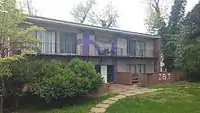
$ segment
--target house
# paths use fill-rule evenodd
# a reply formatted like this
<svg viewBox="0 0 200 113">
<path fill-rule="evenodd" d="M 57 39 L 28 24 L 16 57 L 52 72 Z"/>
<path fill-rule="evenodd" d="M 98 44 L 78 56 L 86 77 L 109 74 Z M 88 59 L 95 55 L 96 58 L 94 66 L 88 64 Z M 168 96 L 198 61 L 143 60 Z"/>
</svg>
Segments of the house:
<svg viewBox="0 0 200 113">
<path fill-rule="evenodd" d="M 115 29 L 107 29 L 99 27 L 76 23 L 47 18 L 35 16 L 29 16 L 27 19 L 36 25 L 44 27 L 47 30 L 43 32 L 37 31 L 35 34 L 37 38 L 41 39 L 42 43 L 40 49 L 39 54 L 43 55 L 54 56 L 61 56 L 67 59 L 69 58 L 80 57 L 84 58 L 91 62 L 95 67 L 98 72 L 100 72 L 104 79 L 104 83 L 111 82 L 115 82 L 119 81 L 123 79 L 125 80 L 129 80 L 128 75 L 132 74 L 141 73 L 152 73 L 159 72 L 160 68 L 160 37 L 152 35 L 121 30 Z"/>
</svg>

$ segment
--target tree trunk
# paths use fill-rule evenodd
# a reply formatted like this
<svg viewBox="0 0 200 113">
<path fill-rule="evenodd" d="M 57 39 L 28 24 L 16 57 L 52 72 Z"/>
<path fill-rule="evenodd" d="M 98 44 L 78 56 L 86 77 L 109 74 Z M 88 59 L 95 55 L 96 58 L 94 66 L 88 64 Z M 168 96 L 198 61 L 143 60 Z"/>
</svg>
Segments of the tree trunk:
<svg viewBox="0 0 200 113">
<path fill-rule="evenodd" d="M 1 91 L 2 89 L 1 93 L 0 97 L 1 95 L 1 101 L 0 105 L 1 103 L 0 108 L 0 113 L 3 113 L 4 107 L 4 93 L 5 89 L 4 78 L 2 78 L 2 84 L 1 82 L 2 87 Z"/>
</svg>

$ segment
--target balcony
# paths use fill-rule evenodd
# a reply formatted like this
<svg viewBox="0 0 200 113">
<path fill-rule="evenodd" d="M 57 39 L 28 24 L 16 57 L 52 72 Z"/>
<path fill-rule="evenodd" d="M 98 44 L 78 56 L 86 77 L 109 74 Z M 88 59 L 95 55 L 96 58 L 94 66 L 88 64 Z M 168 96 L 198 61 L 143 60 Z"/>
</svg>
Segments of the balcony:
<svg viewBox="0 0 200 113">
<path fill-rule="evenodd" d="M 48 42 L 43 42 L 42 44 L 38 46 L 37 53 L 40 54 L 47 54 L 52 55 L 50 54 L 55 55 L 77 55 L 76 49 L 76 45 L 72 43 L 65 44 L 61 43 L 63 44 L 58 43 Z"/>
<path fill-rule="evenodd" d="M 128 52 L 126 48 L 117 48 L 116 50 L 112 50 L 112 48 L 101 48 L 100 51 L 99 51 L 94 55 L 97 56 L 114 56 L 129 57 L 154 57 L 154 50 L 150 49 L 143 50 L 137 49 L 136 50 L 132 52 Z"/>
<path fill-rule="evenodd" d="M 142 58 L 149 57 L 155 57 L 153 49 L 147 49 L 145 50 L 137 49 L 130 52 L 125 48 L 118 48 L 114 50 L 111 49 L 113 48 L 98 48 L 98 49 L 93 46 L 90 49 L 89 47 L 88 55 L 91 56 L 106 56 L 123 57 L 144 57 Z M 46 42 L 43 43 L 43 44 L 38 47 L 37 51 L 39 54 L 56 55 L 83 55 L 83 45 L 78 45 L 71 43 L 65 44 Z"/>
</svg>

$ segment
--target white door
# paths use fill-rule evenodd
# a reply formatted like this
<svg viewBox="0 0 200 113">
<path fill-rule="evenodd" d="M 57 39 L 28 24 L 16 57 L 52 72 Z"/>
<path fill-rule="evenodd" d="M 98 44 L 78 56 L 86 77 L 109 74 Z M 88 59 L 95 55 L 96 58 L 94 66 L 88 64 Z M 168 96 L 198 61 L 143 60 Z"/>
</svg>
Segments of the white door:
<svg viewBox="0 0 200 113">
<path fill-rule="evenodd" d="M 101 65 L 101 74 L 103 78 L 104 83 L 107 83 L 107 65 Z"/>
</svg>

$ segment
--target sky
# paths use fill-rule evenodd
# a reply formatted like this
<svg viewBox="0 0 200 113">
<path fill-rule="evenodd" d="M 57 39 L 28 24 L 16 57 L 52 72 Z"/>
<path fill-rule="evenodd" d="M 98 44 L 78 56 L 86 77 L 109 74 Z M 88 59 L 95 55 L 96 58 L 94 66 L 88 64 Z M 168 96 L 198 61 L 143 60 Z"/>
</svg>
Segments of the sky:
<svg viewBox="0 0 200 113">
<path fill-rule="evenodd" d="M 131 31 L 135 32 L 146 33 L 145 21 L 144 21 L 147 16 L 147 12 L 143 0 L 112 0 L 112 4 L 113 2 L 113 5 L 118 11 L 119 16 L 118 21 L 118 29 Z M 86 1 L 84 0 L 32 0 L 33 4 L 33 5 L 38 11 L 40 16 L 57 19 L 61 20 L 72 21 L 73 21 L 73 17 L 71 16 L 70 12 L 74 6 L 82 1 Z M 187 0 L 186 12 L 192 9 L 199 1 L 200 0 Z M 111 1 L 111 0 L 96 0 L 97 2 L 97 9 L 102 9 L 107 4 Z"/>
</svg>

